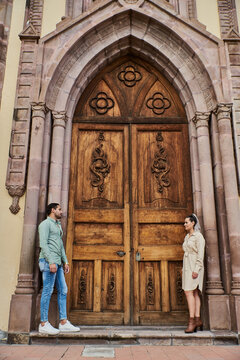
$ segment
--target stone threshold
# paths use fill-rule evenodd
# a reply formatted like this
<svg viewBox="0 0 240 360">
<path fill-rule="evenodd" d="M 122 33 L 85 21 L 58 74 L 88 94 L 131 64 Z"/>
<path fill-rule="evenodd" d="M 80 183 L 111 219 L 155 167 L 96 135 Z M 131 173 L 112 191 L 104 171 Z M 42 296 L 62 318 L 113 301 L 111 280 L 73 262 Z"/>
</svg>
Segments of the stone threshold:
<svg viewBox="0 0 240 360">
<path fill-rule="evenodd" d="M 115 345 L 165 345 L 167 346 L 176 345 L 240 345 L 240 333 L 222 330 L 218 331 L 210 331 L 206 330 L 197 332 L 192 334 L 184 334 L 184 327 L 153 327 L 149 326 L 147 327 L 141 326 L 137 327 L 125 326 L 81 326 L 81 331 L 78 333 L 60 333 L 59 335 L 55 336 L 40 334 L 36 331 L 33 331 L 29 333 L 8 333 L 8 344 L 33 344 L 37 345 L 44 344 L 65 344 L 100 345 L 108 344 Z"/>
</svg>

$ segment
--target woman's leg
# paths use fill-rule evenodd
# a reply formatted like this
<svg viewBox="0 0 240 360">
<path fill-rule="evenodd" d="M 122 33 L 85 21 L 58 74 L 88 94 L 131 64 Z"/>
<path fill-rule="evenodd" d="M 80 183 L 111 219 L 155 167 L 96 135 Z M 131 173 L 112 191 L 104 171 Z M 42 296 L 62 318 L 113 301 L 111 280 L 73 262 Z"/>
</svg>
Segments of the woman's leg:
<svg viewBox="0 0 240 360">
<path fill-rule="evenodd" d="M 186 328 L 185 333 L 192 333 L 197 331 L 197 328 L 194 315 L 195 313 L 195 298 L 193 292 L 194 291 L 185 291 L 185 293 L 187 300 L 189 312 L 189 320 L 187 330 Z"/>
<path fill-rule="evenodd" d="M 188 305 L 189 313 L 190 318 L 194 318 L 195 314 L 195 298 L 193 293 L 195 293 L 192 290 L 190 291 L 185 291 L 185 293 Z"/>
<path fill-rule="evenodd" d="M 194 290 L 193 293 L 194 298 L 195 302 L 195 311 L 194 316 L 196 317 L 200 317 L 200 313 L 201 301 L 199 294 L 199 290 L 198 288 Z"/>
</svg>

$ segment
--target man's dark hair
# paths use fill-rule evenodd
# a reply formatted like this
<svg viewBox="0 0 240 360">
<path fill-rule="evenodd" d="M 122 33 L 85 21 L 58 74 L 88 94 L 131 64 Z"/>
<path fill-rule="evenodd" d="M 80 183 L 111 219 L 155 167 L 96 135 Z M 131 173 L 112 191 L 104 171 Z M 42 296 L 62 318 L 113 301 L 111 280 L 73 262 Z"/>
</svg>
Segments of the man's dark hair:
<svg viewBox="0 0 240 360">
<path fill-rule="evenodd" d="M 50 203 L 49 205 L 48 203 L 46 210 L 47 215 L 48 217 L 51 213 L 52 209 L 56 209 L 59 204 L 57 203 Z"/>
</svg>

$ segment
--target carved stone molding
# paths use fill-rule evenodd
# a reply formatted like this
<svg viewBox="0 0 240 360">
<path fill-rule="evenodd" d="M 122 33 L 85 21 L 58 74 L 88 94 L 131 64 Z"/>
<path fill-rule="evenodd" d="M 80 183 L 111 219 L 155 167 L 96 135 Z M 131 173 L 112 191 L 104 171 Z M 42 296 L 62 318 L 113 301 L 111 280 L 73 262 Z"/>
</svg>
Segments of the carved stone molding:
<svg viewBox="0 0 240 360">
<path fill-rule="evenodd" d="M 218 281 L 208 280 L 206 283 L 206 293 L 209 295 L 222 295 L 224 293 L 223 288 L 222 281 Z"/>
<path fill-rule="evenodd" d="M 240 295 L 240 281 L 234 280 L 232 282 L 232 286 L 231 293 L 234 295 Z"/>
<path fill-rule="evenodd" d="M 32 40 L 30 39 L 35 40 L 37 40 L 41 37 L 40 36 L 37 32 L 33 25 L 31 24 L 30 24 L 25 27 L 25 28 L 19 35 L 20 40 Z"/>
<path fill-rule="evenodd" d="M 209 127 L 210 112 L 196 112 L 194 118 L 192 120 L 197 128 L 202 127 Z"/>
<path fill-rule="evenodd" d="M 141 6 L 144 2 L 146 0 L 118 0 L 121 5 L 124 6 L 132 6 L 130 5 Z"/>
<path fill-rule="evenodd" d="M 47 111 L 47 110 L 46 106 L 44 102 L 33 102 L 31 103 L 32 109 L 32 120 L 35 117 L 41 117 L 45 119 L 45 114 Z"/>
<path fill-rule="evenodd" d="M 54 127 L 58 126 L 63 127 L 65 128 L 67 120 L 66 112 L 64 111 L 56 112 L 58 111 L 52 111 L 53 119 L 53 127 Z"/>
<path fill-rule="evenodd" d="M 32 274 L 19 274 L 18 277 L 18 283 L 15 292 L 15 294 L 30 294 L 34 293 L 34 282 Z"/>
<path fill-rule="evenodd" d="M 219 16 L 221 33 L 222 37 L 226 37 L 230 30 L 233 28 L 236 30 L 238 26 L 237 21 L 237 12 L 235 2 L 231 0 L 217 0 Z"/>
<path fill-rule="evenodd" d="M 23 185 L 8 185 L 6 187 L 10 196 L 13 197 L 12 203 L 10 207 L 9 208 L 13 215 L 17 214 L 20 211 L 19 200 L 20 197 L 23 196 L 23 195 L 25 191 L 25 186 Z"/>
<path fill-rule="evenodd" d="M 228 103 L 224 104 L 225 103 L 219 103 L 214 111 L 215 115 L 216 113 L 217 119 L 218 121 L 222 119 L 227 119 L 231 120 L 232 103 Z"/>
</svg>

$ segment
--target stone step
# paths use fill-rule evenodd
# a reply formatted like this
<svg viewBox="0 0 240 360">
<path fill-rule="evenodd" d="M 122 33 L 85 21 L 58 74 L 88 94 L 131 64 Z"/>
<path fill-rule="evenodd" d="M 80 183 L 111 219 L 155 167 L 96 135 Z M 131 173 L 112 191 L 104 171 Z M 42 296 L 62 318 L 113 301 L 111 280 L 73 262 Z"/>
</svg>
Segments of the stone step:
<svg viewBox="0 0 240 360">
<path fill-rule="evenodd" d="M 31 332 L 30 334 L 16 333 L 8 333 L 8 343 L 43 344 L 82 344 L 86 345 L 93 344 L 113 344 L 111 345 L 119 344 L 132 345 L 136 344 L 147 345 L 235 345 L 240 344 L 240 334 L 229 331 L 210 331 L 206 330 L 197 332 L 192 334 L 185 334 L 184 327 L 145 327 L 141 326 L 137 327 L 125 326 L 81 326 L 81 331 L 78 333 L 60 333 L 59 335 L 55 336 L 40 334 L 36 331 Z"/>
</svg>

